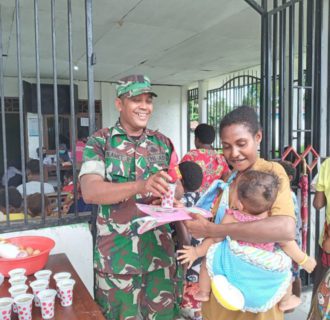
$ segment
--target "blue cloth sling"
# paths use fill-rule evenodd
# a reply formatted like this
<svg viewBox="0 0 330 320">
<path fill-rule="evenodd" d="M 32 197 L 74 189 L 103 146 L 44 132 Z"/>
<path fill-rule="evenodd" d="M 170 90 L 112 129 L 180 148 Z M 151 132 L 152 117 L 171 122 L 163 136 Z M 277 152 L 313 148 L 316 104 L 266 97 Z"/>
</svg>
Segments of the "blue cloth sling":
<svg viewBox="0 0 330 320">
<path fill-rule="evenodd" d="M 272 269 L 267 269 L 248 260 L 243 259 L 242 257 L 231 250 L 230 243 L 230 239 L 229 237 L 218 243 L 214 254 L 213 267 L 213 275 L 224 275 L 229 282 L 241 291 L 244 296 L 245 300 L 243 311 L 248 311 L 256 313 L 261 312 L 265 312 L 271 308 L 281 299 L 289 285 L 291 280 L 291 274 L 290 267 L 291 263 L 290 258 L 281 252 L 283 258 L 282 263 L 286 263 L 287 265 L 286 269 L 282 270 L 276 269 L 277 265 L 274 265 Z M 264 251 L 261 249 L 253 248 L 257 251 Z"/>
<path fill-rule="evenodd" d="M 248 311 L 256 313 L 266 311 L 274 306 L 278 302 L 285 292 L 290 282 L 291 278 L 290 266 L 291 260 L 282 251 L 283 258 L 286 262 L 287 268 L 283 270 L 278 270 L 274 269 L 270 270 L 261 266 L 253 263 L 248 259 L 244 259 L 233 251 L 230 246 L 231 239 L 228 237 L 218 244 L 214 254 L 213 263 L 213 275 L 224 275 L 230 283 L 240 289 L 244 296 L 245 300 L 245 304 L 242 311 Z M 207 210 L 211 209 L 214 200 L 222 189 L 221 200 L 215 216 L 215 223 L 220 224 L 229 205 L 229 187 L 232 182 L 237 176 L 237 172 L 233 172 L 227 182 L 220 180 L 215 180 L 209 188 L 203 195 L 195 205 Z M 264 250 L 255 248 L 257 250 Z"/>
<path fill-rule="evenodd" d="M 226 209 L 229 207 L 229 187 L 232 182 L 237 176 L 237 171 L 234 171 L 228 179 L 228 181 L 226 182 L 222 180 L 215 180 L 207 190 L 198 201 L 196 204 L 196 206 L 210 211 L 214 200 L 219 193 L 220 189 L 223 191 L 222 198 L 217 211 L 214 222 L 217 224 L 221 223 L 222 220 L 225 214 Z"/>
</svg>

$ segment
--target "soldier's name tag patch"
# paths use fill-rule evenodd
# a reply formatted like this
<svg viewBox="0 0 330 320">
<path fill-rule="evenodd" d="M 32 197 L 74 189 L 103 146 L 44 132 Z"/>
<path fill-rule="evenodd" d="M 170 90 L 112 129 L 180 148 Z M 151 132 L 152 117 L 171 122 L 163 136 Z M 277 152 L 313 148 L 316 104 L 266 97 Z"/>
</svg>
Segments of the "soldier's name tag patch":
<svg viewBox="0 0 330 320">
<path fill-rule="evenodd" d="M 129 156 L 125 154 L 123 154 L 110 150 L 111 151 L 106 151 L 106 157 L 109 158 L 114 159 L 112 160 L 117 160 L 121 162 L 130 162 L 132 158 L 132 157 Z"/>
<path fill-rule="evenodd" d="M 163 164 L 167 162 L 166 155 L 165 153 L 158 153 L 160 154 L 156 154 L 148 155 L 147 157 L 147 161 L 150 165 L 157 164 Z"/>
</svg>

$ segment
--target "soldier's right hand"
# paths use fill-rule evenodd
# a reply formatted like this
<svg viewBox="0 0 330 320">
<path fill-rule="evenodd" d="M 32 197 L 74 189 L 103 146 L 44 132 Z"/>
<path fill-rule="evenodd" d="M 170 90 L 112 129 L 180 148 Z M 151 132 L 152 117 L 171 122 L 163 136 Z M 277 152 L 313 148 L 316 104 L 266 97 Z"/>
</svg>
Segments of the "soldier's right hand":
<svg viewBox="0 0 330 320">
<path fill-rule="evenodd" d="M 142 194 L 145 194 L 152 193 L 153 196 L 158 197 L 162 197 L 168 190 L 168 181 L 171 181 L 171 177 L 164 171 L 160 171 L 155 174 L 151 175 L 148 179 L 144 181 Z"/>
</svg>

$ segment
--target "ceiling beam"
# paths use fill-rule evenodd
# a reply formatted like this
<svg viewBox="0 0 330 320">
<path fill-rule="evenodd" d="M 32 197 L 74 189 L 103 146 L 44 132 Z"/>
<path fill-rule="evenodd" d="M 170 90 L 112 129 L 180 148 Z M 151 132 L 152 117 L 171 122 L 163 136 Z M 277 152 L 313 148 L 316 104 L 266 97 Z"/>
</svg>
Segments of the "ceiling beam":
<svg viewBox="0 0 330 320">
<path fill-rule="evenodd" d="M 269 15 L 272 15 L 280 11 L 281 11 L 289 6 L 294 5 L 296 3 L 302 1 L 300 0 L 290 0 L 290 1 L 280 6 L 275 8 L 272 10 L 266 13 Z"/>
<path fill-rule="evenodd" d="M 267 12 L 254 0 L 245 0 L 245 2 L 246 2 L 261 15 L 262 15 Z"/>
</svg>

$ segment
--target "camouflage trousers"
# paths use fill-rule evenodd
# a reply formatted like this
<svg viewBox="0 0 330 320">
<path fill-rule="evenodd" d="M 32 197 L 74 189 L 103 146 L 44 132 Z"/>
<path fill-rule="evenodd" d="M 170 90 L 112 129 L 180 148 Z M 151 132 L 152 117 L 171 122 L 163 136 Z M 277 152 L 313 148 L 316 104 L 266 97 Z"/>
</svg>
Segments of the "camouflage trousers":
<svg viewBox="0 0 330 320">
<path fill-rule="evenodd" d="M 109 320 L 141 320 L 166 320 L 181 319 L 179 313 L 182 294 L 182 281 L 181 276 L 177 274 L 176 266 L 170 267 L 150 272 L 145 274 L 123 275 L 106 274 L 95 271 L 95 300 L 101 306 L 104 316 Z"/>
</svg>

